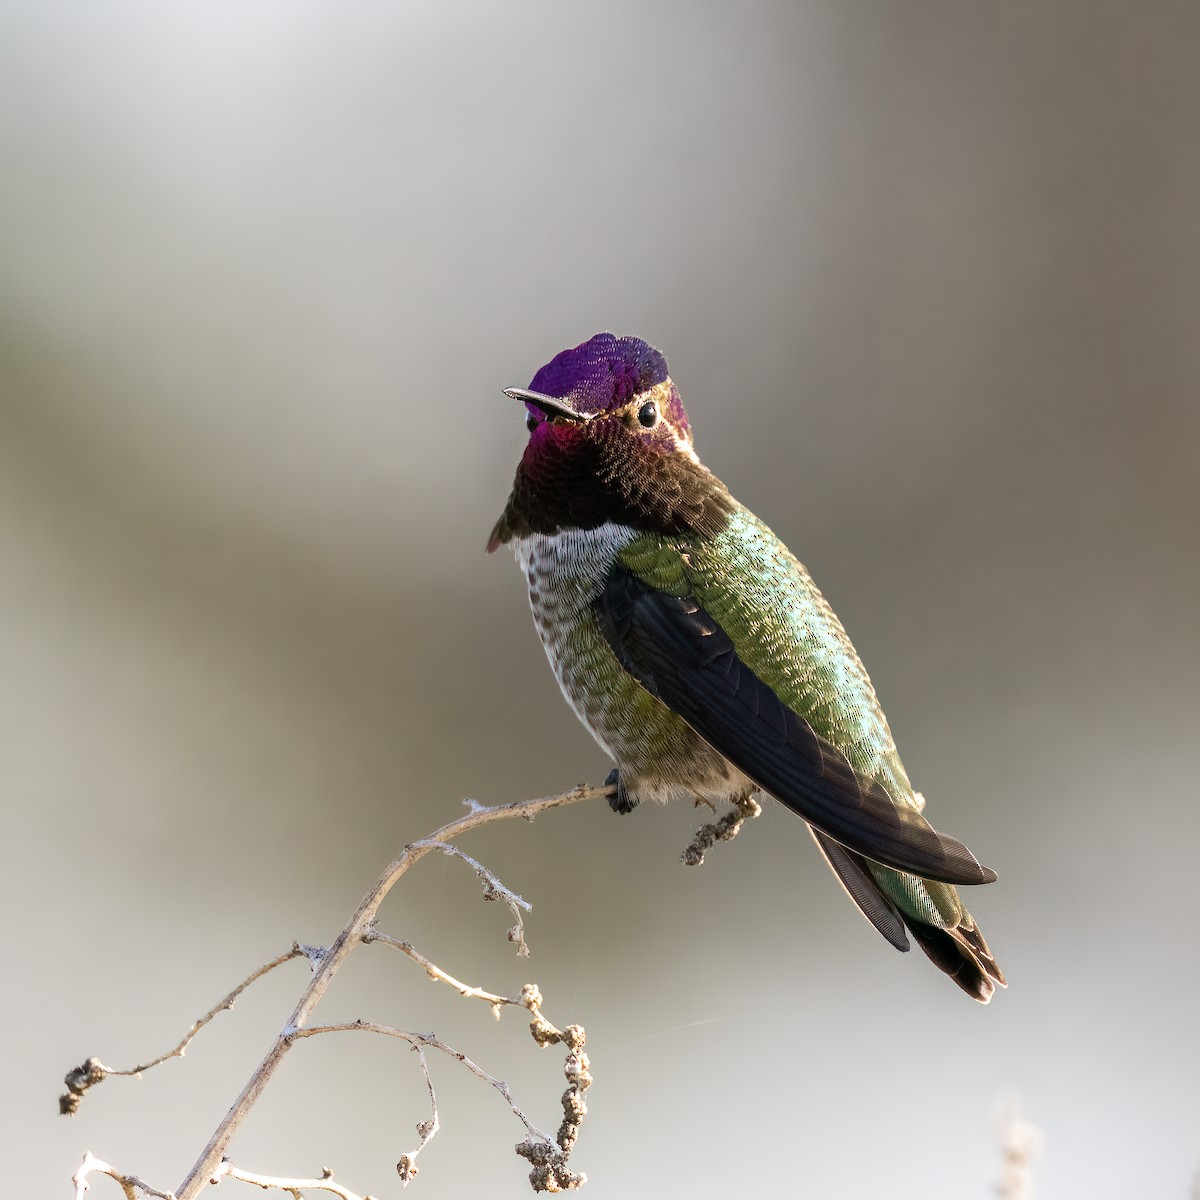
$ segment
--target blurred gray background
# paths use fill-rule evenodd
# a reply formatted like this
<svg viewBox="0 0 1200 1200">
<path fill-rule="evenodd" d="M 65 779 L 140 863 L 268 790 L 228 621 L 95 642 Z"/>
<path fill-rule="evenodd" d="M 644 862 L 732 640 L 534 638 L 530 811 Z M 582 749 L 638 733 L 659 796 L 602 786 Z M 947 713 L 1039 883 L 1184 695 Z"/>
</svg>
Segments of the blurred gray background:
<svg viewBox="0 0 1200 1200">
<path fill-rule="evenodd" d="M 1200 375 L 1200 11 L 1190 4 L 1058 0 L 565 6 L 434 3 L 78 4 L 17 0 L 0 10 L 0 638 L 5 968 L 4 1131 L 10 1185 L 61 1196 L 84 1150 L 175 1187 L 285 1015 L 305 972 L 291 964 L 206 1033 L 183 1062 L 100 1089 L 72 1122 L 54 1114 L 62 1072 L 92 1052 L 119 1066 L 164 1049 L 235 980 L 293 940 L 327 942 L 393 851 L 457 815 L 462 796 L 502 802 L 602 779 L 609 766 L 556 693 L 510 556 L 482 553 L 524 440 L 521 410 L 501 396 L 557 351 L 605 328 L 642 335 L 666 352 L 708 464 L 805 559 L 866 658 L 913 777 L 938 825 L 968 842 L 1002 877 L 970 900 L 1013 985 L 986 1009 L 971 1004 L 917 954 L 899 957 L 851 909 L 798 822 L 775 807 L 696 872 L 676 861 L 698 818 L 681 808 L 614 817 L 600 804 L 482 833 L 464 843 L 533 903 L 528 964 L 502 940 L 507 922 L 460 862 L 425 861 L 393 896 L 383 923 L 461 977 L 505 992 L 536 979 L 553 1021 L 585 1023 L 597 1081 L 576 1158 L 594 1199 L 766 1191 L 820 1196 L 987 1197 L 999 1172 L 992 1109 L 1013 1094 L 1047 1139 L 1036 1174 L 1042 1197 L 1183 1196 L 1200 1161 L 1196 914 Z M 267 1172 L 336 1171 L 357 1190 L 396 1195 L 392 1167 L 426 1110 L 415 1062 L 399 1045 L 352 1037 L 300 1047 L 233 1148 L 240 1165 Z M 499 1023 L 379 948 L 360 955 L 320 1012 L 435 1030 L 509 1081 L 538 1124 L 556 1126 L 562 1056 L 536 1050 L 512 1012 Z M 412 1196 L 527 1195 L 515 1120 L 452 1062 L 435 1061 L 443 1128 Z"/>
</svg>

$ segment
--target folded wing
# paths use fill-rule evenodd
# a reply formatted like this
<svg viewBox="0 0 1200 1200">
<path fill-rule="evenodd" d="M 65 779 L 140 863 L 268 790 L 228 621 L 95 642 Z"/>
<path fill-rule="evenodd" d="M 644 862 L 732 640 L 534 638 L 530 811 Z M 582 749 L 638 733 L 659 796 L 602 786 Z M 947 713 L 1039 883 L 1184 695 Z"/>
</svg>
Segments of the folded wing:
<svg viewBox="0 0 1200 1200">
<path fill-rule="evenodd" d="M 692 598 L 661 592 L 618 564 L 596 602 L 600 627 L 619 661 L 644 687 L 679 715 L 733 765 L 833 841 L 887 866 L 951 884 L 980 884 L 993 881 L 996 873 L 981 865 L 961 842 L 937 832 L 916 809 L 896 805 L 880 782 L 858 776 L 842 751 L 820 736 L 739 658 L 733 643 L 715 619 Z"/>
</svg>

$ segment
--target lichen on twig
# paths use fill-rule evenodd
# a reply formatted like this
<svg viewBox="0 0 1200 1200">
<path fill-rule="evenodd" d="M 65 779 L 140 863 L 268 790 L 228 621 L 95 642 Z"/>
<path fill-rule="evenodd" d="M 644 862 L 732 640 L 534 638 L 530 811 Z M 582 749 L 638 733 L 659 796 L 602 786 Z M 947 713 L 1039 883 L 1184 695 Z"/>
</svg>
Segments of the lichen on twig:
<svg viewBox="0 0 1200 1200">
<path fill-rule="evenodd" d="M 681 854 L 681 861 L 688 866 L 699 866 L 704 862 L 705 854 L 718 841 L 728 841 L 736 837 L 745 821 L 756 818 L 761 814 L 761 807 L 752 796 L 748 795 L 733 802 L 732 809 L 717 821 L 704 824 L 697 831 L 692 841 Z"/>
</svg>

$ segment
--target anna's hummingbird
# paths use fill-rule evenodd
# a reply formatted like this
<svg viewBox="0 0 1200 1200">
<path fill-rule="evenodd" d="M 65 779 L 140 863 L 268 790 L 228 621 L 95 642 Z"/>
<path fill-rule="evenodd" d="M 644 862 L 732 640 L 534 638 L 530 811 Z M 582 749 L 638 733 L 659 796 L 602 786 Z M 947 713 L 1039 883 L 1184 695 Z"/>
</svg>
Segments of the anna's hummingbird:
<svg viewBox="0 0 1200 1200">
<path fill-rule="evenodd" d="M 490 536 L 489 552 L 508 542 L 526 575 L 534 620 L 560 687 L 579 718 L 617 763 L 614 809 L 627 813 L 643 799 L 736 802 L 761 789 L 801 816 L 851 898 L 893 947 L 908 950 L 907 928 L 930 959 L 973 998 L 986 1003 L 1004 977 L 954 885 L 988 883 L 997 878 L 963 844 L 934 830 L 922 815 L 924 800 L 911 786 L 867 673 L 839 621 L 803 567 L 764 523 L 738 503 L 696 455 L 689 421 L 662 354 L 640 339 L 603 333 L 556 356 L 536 373 L 528 389 L 508 389 L 507 395 L 526 404 L 529 435 L 506 508 Z"/>
</svg>

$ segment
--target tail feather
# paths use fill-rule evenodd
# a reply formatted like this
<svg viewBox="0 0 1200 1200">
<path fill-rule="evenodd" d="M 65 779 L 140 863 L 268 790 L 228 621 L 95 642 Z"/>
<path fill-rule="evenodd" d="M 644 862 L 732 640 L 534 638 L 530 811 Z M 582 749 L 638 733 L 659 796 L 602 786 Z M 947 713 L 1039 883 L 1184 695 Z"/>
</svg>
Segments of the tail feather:
<svg viewBox="0 0 1200 1200">
<path fill-rule="evenodd" d="M 907 927 L 925 954 L 963 990 L 981 1003 L 987 1003 L 994 993 L 996 986 L 1007 986 L 1005 978 L 977 926 L 964 924 L 952 929 L 941 929 L 924 923 L 903 914 Z"/>
<path fill-rule="evenodd" d="M 963 918 L 956 928 L 943 928 L 930 924 L 903 910 L 882 891 L 871 870 L 872 864 L 861 855 L 844 847 L 813 828 L 812 833 L 827 861 L 856 905 L 881 934 L 898 950 L 908 951 L 909 943 L 905 926 L 929 959 L 971 997 L 985 1004 L 991 999 L 997 985 L 1006 987 L 1006 980 L 973 919 L 963 909 Z"/>
<path fill-rule="evenodd" d="M 876 929 L 899 951 L 906 952 L 911 948 L 899 910 L 881 891 L 871 875 L 864 860 L 810 825 L 810 831 L 830 866 L 850 897 Z"/>
</svg>

